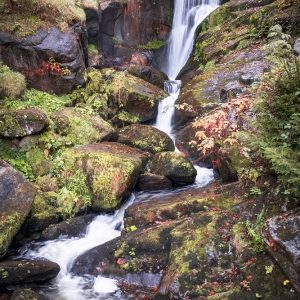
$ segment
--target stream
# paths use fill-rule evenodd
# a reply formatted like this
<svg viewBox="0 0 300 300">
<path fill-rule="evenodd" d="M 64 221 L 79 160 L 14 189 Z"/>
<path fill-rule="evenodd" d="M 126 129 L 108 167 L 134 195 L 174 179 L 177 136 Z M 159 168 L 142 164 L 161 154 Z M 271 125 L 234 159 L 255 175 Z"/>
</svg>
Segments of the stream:
<svg viewBox="0 0 300 300">
<path fill-rule="evenodd" d="M 204 187 L 214 180 L 213 170 L 196 166 L 197 171 L 197 175 L 195 183 L 190 186 L 171 190 L 152 193 L 147 192 L 133 193 L 124 205 L 117 211 L 113 214 L 105 214 L 97 216 L 90 224 L 87 228 L 84 236 L 79 238 L 60 238 L 56 240 L 39 243 L 36 243 L 22 254 L 22 257 L 28 259 L 45 258 L 60 265 L 61 270 L 56 279 L 49 285 L 41 287 L 40 292 L 46 295 L 51 299 L 61 300 L 112 299 L 125 299 L 122 295 L 118 287 L 117 279 L 99 276 L 97 277 L 87 276 L 81 277 L 72 275 L 70 272 L 73 263 L 77 257 L 93 247 L 100 245 L 121 235 L 123 227 L 123 219 L 126 208 L 135 201 L 139 201 L 148 200 L 159 195 L 176 194 L 182 190 L 198 188 Z M 218 7 L 218 0 L 175 0 L 175 7 L 172 32 L 168 43 L 167 50 L 166 64 L 161 69 L 168 75 L 169 79 L 165 84 L 165 89 L 169 96 L 160 103 L 155 127 L 165 132 L 175 141 L 175 133 L 173 132 L 172 121 L 175 109 L 175 104 L 180 92 L 181 82 L 176 79 L 179 73 L 186 63 L 191 53 L 193 46 L 195 33 L 198 26 L 212 11 Z"/>
</svg>

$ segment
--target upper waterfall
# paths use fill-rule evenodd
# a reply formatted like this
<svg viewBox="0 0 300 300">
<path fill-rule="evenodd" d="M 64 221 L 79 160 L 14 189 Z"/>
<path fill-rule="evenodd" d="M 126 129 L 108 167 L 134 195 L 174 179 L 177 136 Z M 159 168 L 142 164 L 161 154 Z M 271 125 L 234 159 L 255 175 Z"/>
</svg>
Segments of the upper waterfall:
<svg viewBox="0 0 300 300">
<path fill-rule="evenodd" d="M 166 73 L 170 80 L 175 80 L 182 69 L 188 60 L 193 48 L 194 36 L 197 28 L 202 21 L 214 10 L 218 7 L 220 0 L 175 0 L 175 8 L 172 29 L 167 48 L 166 63 L 162 69 Z"/>
</svg>

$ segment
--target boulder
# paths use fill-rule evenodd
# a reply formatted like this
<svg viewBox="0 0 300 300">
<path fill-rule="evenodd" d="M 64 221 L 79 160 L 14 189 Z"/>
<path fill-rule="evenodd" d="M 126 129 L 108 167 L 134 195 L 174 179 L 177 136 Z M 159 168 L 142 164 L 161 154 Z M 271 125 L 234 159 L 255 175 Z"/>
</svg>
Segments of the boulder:
<svg viewBox="0 0 300 300">
<path fill-rule="evenodd" d="M 55 130 L 57 133 L 65 137 L 68 141 L 74 145 L 86 144 L 96 142 L 106 141 L 110 140 L 114 140 L 118 137 L 116 131 L 112 125 L 98 116 L 90 116 L 86 114 L 84 115 L 73 108 L 64 108 L 54 113 L 53 113 L 51 117 L 54 122 Z"/>
<path fill-rule="evenodd" d="M 180 153 L 174 152 L 162 152 L 157 154 L 156 154 L 149 164 L 149 172 L 155 174 L 166 177 L 176 184 L 190 184 L 194 183 L 197 173 L 196 169 L 193 166 L 191 162 Z"/>
<path fill-rule="evenodd" d="M 293 48 L 294 52 L 299 56 L 300 56 L 300 38 L 298 38 L 295 42 Z"/>
<path fill-rule="evenodd" d="M 30 289 L 18 289 L 14 291 L 11 297 L 11 300 L 46 300 L 47 298 L 42 295 L 39 294 Z"/>
<path fill-rule="evenodd" d="M 2 258 L 6 253 L 14 237 L 18 232 L 29 213 L 36 194 L 36 189 L 18 172 L 8 164 L 0 160 L 0 258 Z"/>
<path fill-rule="evenodd" d="M 154 127 L 146 125 L 134 124 L 136 125 L 131 125 L 122 129 L 119 133 L 118 142 L 134 147 L 138 148 L 144 151 L 148 151 L 152 153 L 156 153 L 166 151 L 174 151 L 175 147 L 173 142 L 171 138 L 165 133 Z"/>
<path fill-rule="evenodd" d="M 143 80 L 128 73 L 129 72 L 116 71 L 109 69 L 102 70 L 103 77 L 106 81 L 109 95 L 109 105 L 111 112 L 111 117 L 121 110 L 123 110 L 139 118 L 141 122 L 143 122 L 155 119 L 159 101 L 167 96 L 163 90 Z"/>
<path fill-rule="evenodd" d="M 172 183 L 167 177 L 149 173 L 145 173 L 141 175 L 138 182 L 138 187 L 143 191 L 151 191 L 168 189 L 172 188 Z"/>
<path fill-rule="evenodd" d="M 129 73 L 146 81 L 150 83 L 163 89 L 164 87 L 164 82 L 169 79 L 168 78 L 165 74 L 154 68 L 150 66 L 138 66 L 132 65 L 127 68 L 128 73 Z"/>
<path fill-rule="evenodd" d="M 96 215 L 94 214 L 87 214 L 89 215 L 80 216 L 70 219 L 48 227 L 42 232 L 42 238 L 46 240 L 52 240 L 57 239 L 61 236 L 64 236 L 69 238 L 73 237 L 77 237 L 83 234 L 89 224 L 94 219 Z"/>
<path fill-rule="evenodd" d="M 263 232 L 264 239 L 268 250 L 278 263 L 287 275 L 296 290 L 300 293 L 300 211 L 299 209 L 292 211 L 290 211 L 280 216 L 276 216 L 267 220 L 264 225 Z"/>
<path fill-rule="evenodd" d="M 8 110 L 2 110 L 0 113 L 0 136 L 14 138 L 18 137 L 22 137 L 35 134 L 40 132 L 44 130 L 48 127 L 49 123 L 47 116 L 39 109 L 32 108 L 32 109 Z"/>
<path fill-rule="evenodd" d="M 29 86 L 33 87 L 39 90 L 58 93 L 68 93 L 75 87 L 84 84 L 85 64 L 85 55 L 84 50 L 86 47 L 86 36 L 82 27 L 76 25 L 63 32 L 54 26 L 48 30 L 38 30 L 36 34 L 21 38 L 17 38 L 5 33 L 0 33 L 0 50 L 2 59 L 4 63 L 14 70 L 21 72 L 26 78 Z"/>
<path fill-rule="evenodd" d="M 130 194 L 143 170 L 145 164 L 148 159 L 148 155 L 138 150 L 119 143 L 113 143 L 106 142 L 99 144 L 91 144 L 72 149 L 68 149 L 61 155 L 64 162 L 60 176 L 60 180 L 63 186 L 68 186 L 75 180 L 81 186 L 80 190 L 76 196 L 78 198 L 76 205 L 80 207 L 86 205 L 90 206 L 97 211 L 111 211 L 120 206 L 123 199 Z"/>
<path fill-rule="evenodd" d="M 0 262 L 0 286 L 11 284 L 20 284 L 40 282 L 44 282 L 56 277 L 60 270 L 59 265 L 53 262 L 49 261 L 19 260 L 8 260 Z"/>
</svg>

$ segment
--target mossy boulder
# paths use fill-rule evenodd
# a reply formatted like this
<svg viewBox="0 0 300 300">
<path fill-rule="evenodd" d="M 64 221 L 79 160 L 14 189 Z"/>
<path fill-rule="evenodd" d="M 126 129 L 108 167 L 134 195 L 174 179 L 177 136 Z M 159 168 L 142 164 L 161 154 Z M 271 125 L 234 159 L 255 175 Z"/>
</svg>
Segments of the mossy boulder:
<svg viewBox="0 0 300 300">
<path fill-rule="evenodd" d="M 138 65 L 136 66 L 132 65 L 127 68 L 127 71 L 131 74 L 144 80 L 163 89 L 164 87 L 164 82 L 169 79 L 168 78 L 165 74 L 150 66 L 142 66 Z"/>
<path fill-rule="evenodd" d="M 65 137 L 68 141 L 70 143 L 74 145 L 79 145 L 108 140 L 115 140 L 117 136 L 116 130 L 109 123 L 98 116 L 91 116 L 84 113 L 76 110 L 76 108 L 65 108 L 54 113 L 51 118 L 54 122 L 54 128 L 57 133 Z"/>
<path fill-rule="evenodd" d="M 265 222 L 264 229 L 264 239 L 266 243 L 268 250 L 272 255 L 287 275 L 292 283 L 296 290 L 300 293 L 300 210 L 296 208 L 296 210 L 288 212 L 282 215 L 273 217 Z"/>
<path fill-rule="evenodd" d="M 166 177 L 176 184 L 190 184 L 194 183 L 197 173 L 196 169 L 193 166 L 191 162 L 180 153 L 176 152 L 162 152 L 156 154 L 149 164 L 149 172 Z"/>
<path fill-rule="evenodd" d="M 128 72 L 114 71 L 110 69 L 104 69 L 102 72 L 105 79 L 108 84 L 109 94 L 109 105 L 111 108 L 111 113 L 113 114 L 121 109 L 140 118 L 141 122 L 152 120 L 156 117 L 158 105 L 160 100 L 166 97 L 165 91 L 141 79 L 129 74 Z"/>
<path fill-rule="evenodd" d="M 44 130 L 48 127 L 49 123 L 47 116 L 39 109 L 32 108 L 32 109 L 8 110 L 2 110 L 0 113 L 0 137 L 8 137 L 13 138 L 18 137 L 22 137 L 35 134 L 40 132 Z"/>
<path fill-rule="evenodd" d="M 37 293 L 30 289 L 18 289 L 14 291 L 12 295 L 11 300 L 46 300 L 46 298 L 44 296 Z"/>
<path fill-rule="evenodd" d="M 73 192 L 78 206 L 90 206 L 97 211 L 109 211 L 113 210 L 119 206 L 124 198 L 129 195 L 134 187 L 143 168 L 144 164 L 147 159 L 147 155 L 136 149 L 117 143 L 107 143 L 86 145 L 81 147 L 67 150 L 62 154 L 63 166 L 59 178 L 62 185 Z"/>
<path fill-rule="evenodd" d="M 8 164 L 0 160 L 0 258 L 5 255 L 13 239 L 18 232 L 25 220 L 29 214 L 32 204 L 36 194 L 36 190 L 32 184 L 25 180 L 23 176 Z"/>
<path fill-rule="evenodd" d="M 40 282 L 44 282 L 56 277 L 60 270 L 59 265 L 53 262 L 48 261 L 20 260 L 8 260 L 0 262 L 0 286 L 5 286 L 9 284 L 22 284 Z"/>
<path fill-rule="evenodd" d="M 11 70 L 6 66 L 2 66 L 0 62 L 0 99 L 3 98 L 8 97 L 17 98 L 21 96 L 25 90 L 26 88 L 26 81 L 24 75 L 21 74 L 17 72 L 15 72 Z"/>
<path fill-rule="evenodd" d="M 154 127 L 146 125 L 137 124 L 126 127 L 119 132 L 118 142 L 126 144 L 130 146 L 138 148 L 144 151 L 148 151 L 152 153 L 156 153 L 166 151 L 174 151 L 175 147 L 173 142 L 171 138 L 165 133 Z"/>
</svg>

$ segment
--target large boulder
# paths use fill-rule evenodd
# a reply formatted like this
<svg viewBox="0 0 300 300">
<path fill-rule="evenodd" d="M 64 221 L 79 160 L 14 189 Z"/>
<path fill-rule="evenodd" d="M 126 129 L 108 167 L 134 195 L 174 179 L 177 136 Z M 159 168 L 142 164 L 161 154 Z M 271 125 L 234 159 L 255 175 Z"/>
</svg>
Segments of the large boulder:
<svg viewBox="0 0 300 300">
<path fill-rule="evenodd" d="M 5 255 L 15 235 L 16 235 L 30 212 L 31 206 L 36 194 L 36 190 L 33 185 L 26 181 L 23 176 L 8 164 L 0 160 L 0 258 Z"/>
<path fill-rule="evenodd" d="M 196 169 L 194 167 L 191 162 L 180 153 L 176 152 L 162 152 L 157 154 L 156 154 L 149 164 L 149 172 L 155 174 L 167 177 L 175 184 L 190 184 L 194 183 L 197 173 Z"/>
<path fill-rule="evenodd" d="M 72 149 L 68 149 L 61 155 L 64 162 L 60 177 L 60 181 L 64 186 L 68 186 L 74 182 L 78 181 L 81 187 L 78 191 L 78 201 L 77 205 L 91 205 L 94 210 L 99 211 L 113 210 L 117 208 L 125 197 L 128 196 L 136 184 L 139 176 L 142 172 L 145 164 L 148 158 L 147 154 L 133 148 L 117 143 L 104 142 L 100 144 L 92 144 Z"/>
<path fill-rule="evenodd" d="M 77 25 L 63 32 L 54 26 L 48 30 L 38 30 L 36 34 L 21 38 L 17 38 L 7 33 L 0 33 L 0 51 L 3 62 L 11 68 L 22 73 L 26 76 L 27 81 L 30 86 L 40 90 L 59 93 L 68 93 L 75 87 L 84 83 L 85 65 L 85 55 L 84 50 L 86 46 L 86 37 L 83 28 Z"/>
<path fill-rule="evenodd" d="M 264 226 L 263 234 L 268 250 L 278 263 L 287 275 L 292 283 L 296 290 L 300 293 L 300 211 L 299 209 L 291 211 L 279 216 L 274 217 L 267 220 Z"/>
<path fill-rule="evenodd" d="M 153 84 L 161 88 L 164 88 L 164 82 L 169 79 L 168 78 L 165 74 L 150 66 L 142 66 L 132 65 L 127 68 L 128 72 L 133 75 Z"/>
<path fill-rule="evenodd" d="M 40 132 L 47 128 L 49 124 L 48 118 L 42 111 L 38 109 L 33 108 L 31 109 L 9 110 L 2 110 L 0 113 L 0 137 L 8 137 L 13 138 L 18 137 L 22 137 L 35 134 Z"/>
<path fill-rule="evenodd" d="M 56 277 L 60 270 L 59 265 L 53 262 L 49 261 L 44 261 L 22 260 L 8 260 L 0 262 L 0 286 L 11 284 L 19 284 L 39 282 L 44 282 Z"/>
<path fill-rule="evenodd" d="M 64 108 L 52 114 L 52 119 L 54 122 L 56 132 L 61 135 L 67 138 L 68 142 L 74 145 L 105 141 L 110 140 L 115 140 L 117 136 L 116 130 L 109 123 L 98 116 L 90 116 L 86 114 L 84 115 L 73 108 Z"/>
<path fill-rule="evenodd" d="M 167 177 L 149 173 L 145 173 L 141 175 L 138 182 L 138 187 L 143 191 L 149 191 L 162 190 L 172 188 L 172 181 L 169 179 Z"/>
<path fill-rule="evenodd" d="M 141 79 L 129 74 L 128 72 L 116 71 L 109 69 L 102 70 L 103 77 L 106 81 L 109 94 L 109 103 L 111 116 L 114 116 L 118 111 L 123 110 L 140 118 L 140 122 L 143 122 L 155 119 L 159 101 L 166 97 L 165 91 Z"/>
<path fill-rule="evenodd" d="M 156 153 L 166 151 L 174 151 L 175 147 L 173 142 L 171 138 L 165 133 L 154 127 L 146 125 L 134 124 L 136 125 L 131 125 L 122 129 L 119 134 L 118 142 L 126 144 L 130 146 L 138 148 L 144 151 L 148 151 L 152 153 Z"/>
</svg>

